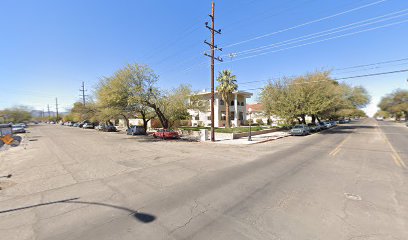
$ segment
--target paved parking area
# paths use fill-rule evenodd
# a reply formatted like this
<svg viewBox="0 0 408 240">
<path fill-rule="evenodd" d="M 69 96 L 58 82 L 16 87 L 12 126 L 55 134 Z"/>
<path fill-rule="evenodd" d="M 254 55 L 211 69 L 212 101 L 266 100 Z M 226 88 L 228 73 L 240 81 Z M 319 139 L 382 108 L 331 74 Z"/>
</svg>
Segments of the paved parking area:
<svg viewBox="0 0 408 240">
<path fill-rule="evenodd" d="M 204 172 L 220 169 L 247 162 L 255 158 L 254 151 L 257 156 L 272 150 L 265 147 L 260 147 L 256 149 L 242 146 L 222 146 L 185 140 L 169 140 L 155 139 L 150 136 L 129 136 L 122 133 L 99 132 L 91 129 L 84 129 L 53 125 L 31 126 L 22 145 L 1 153 L 0 170 L 0 175 L 13 174 L 9 182 L 13 187 L 4 188 L 0 193 L 0 200 L 23 196 L 62 187 L 128 173 L 134 173 L 140 176 L 152 174 L 158 174 L 155 178 L 148 181 L 160 187 L 188 179 Z M 177 174 L 169 180 L 164 176 L 169 173 Z M 178 176 L 177 172 L 183 172 Z"/>
<path fill-rule="evenodd" d="M 12 174 L 11 178 L 0 178 L 0 182 L 5 187 L 0 192 L 0 235 L 2 239 L 70 239 L 74 240 L 135 239 L 296 239 L 368 239 L 372 240 L 403 239 L 407 234 L 407 178 L 406 127 L 381 124 L 368 120 L 303 137 L 289 137 L 256 145 L 226 145 L 222 144 L 155 140 L 144 137 L 133 137 L 118 133 L 107 133 L 81 129 L 50 125 L 32 127 L 27 135 L 25 145 L 0 153 L 0 176 Z"/>
</svg>

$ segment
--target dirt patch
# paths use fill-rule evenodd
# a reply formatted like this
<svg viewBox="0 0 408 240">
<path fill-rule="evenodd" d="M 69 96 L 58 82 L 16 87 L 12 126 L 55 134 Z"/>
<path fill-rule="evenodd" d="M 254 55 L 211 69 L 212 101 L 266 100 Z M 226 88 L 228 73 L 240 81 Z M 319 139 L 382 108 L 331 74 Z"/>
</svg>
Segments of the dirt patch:
<svg viewBox="0 0 408 240">
<path fill-rule="evenodd" d="M 0 190 L 4 190 L 5 189 L 13 186 L 17 184 L 16 183 L 11 181 L 0 181 Z"/>
</svg>

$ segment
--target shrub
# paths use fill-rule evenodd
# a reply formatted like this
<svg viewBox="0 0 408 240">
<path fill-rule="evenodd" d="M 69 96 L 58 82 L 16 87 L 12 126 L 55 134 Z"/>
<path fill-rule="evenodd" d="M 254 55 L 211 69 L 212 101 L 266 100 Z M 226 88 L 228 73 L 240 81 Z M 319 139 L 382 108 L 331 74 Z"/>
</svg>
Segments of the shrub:
<svg viewBox="0 0 408 240">
<path fill-rule="evenodd" d="M 264 123 L 262 119 L 257 119 L 256 122 L 258 125 L 263 125 Z"/>
<path fill-rule="evenodd" d="M 183 126 L 192 126 L 191 120 L 180 120 L 180 124 L 178 125 Z"/>
<path fill-rule="evenodd" d="M 161 122 L 157 119 L 152 119 L 151 122 L 151 128 L 162 128 L 162 126 Z"/>
</svg>

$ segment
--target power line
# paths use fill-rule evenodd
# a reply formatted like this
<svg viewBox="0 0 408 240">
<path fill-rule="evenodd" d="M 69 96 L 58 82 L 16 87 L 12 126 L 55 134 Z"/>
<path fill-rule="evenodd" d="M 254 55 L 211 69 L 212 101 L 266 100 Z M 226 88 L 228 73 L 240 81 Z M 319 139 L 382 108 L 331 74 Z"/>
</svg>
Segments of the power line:
<svg viewBox="0 0 408 240">
<path fill-rule="evenodd" d="M 376 73 L 370 74 L 360 75 L 348 77 L 338 78 L 332 79 L 335 80 L 342 80 L 356 78 L 366 77 L 373 76 L 383 75 L 390 74 L 405 72 L 408 72 L 408 69 L 401 69 L 403 70 L 399 70 L 387 72 Z"/>
<path fill-rule="evenodd" d="M 383 25 L 376 27 L 362 30 L 353 32 L 332 37 L 324 39 L 303 44 L 292 46 L 287 48 L 281 49 L 276 50 L 249 56 L 243 57 L 225 62 L 225 63 L 232 62 L 254 57 L 271 53 L 278 52 L 295 48 L 312 44 L 326 41 L 334 39 L 348 36 L 377 29 L 386 27 L 402 23 L 407 21 L 399 21 L 401 22 L 396 22 L 389 24 Z M 281 44 L 282 43 L 289 42 L 294 40 L 303 38 L 309 36 L 311 36 L 325 32 L 328 32 L 332 30 L 339 29 L 365 22 L 383 18 L 391 15 L 391 16 L 391 17 L 371 23 L 372 24 L 380 22 L 394 18 L 403 16 L 408 14 L 404 12 L 408 11 L 408 9 L 398 11 L 394 12 L 380 16 L 368 19 L 350 24 L 335 28 L 316 33 L 303 36 L 297 38 L 291 39 L 273 44 L 258 48 L 263 48 L 280 44 L 280 46 L 287 45 L 289 44 Z M 183 72 L 188 71 L 197 67 L 204 64 L 206 62 L 201 62 L 182 70 Z M 392 15 L 399 14 L 398 13 L 404 13 L 396 16 L 393 16 Z M 367 24 L 363 24 L 359 26 L 367 25 Z M 348 30 L 355 28 L 348 28 Z M 292 42 L 291 45 L 296 42 Z M 336 33 L 333 32 L 329 34 Z M 250 49 L 249 51 L 255 49 Z M 226 56 L 225 54 L 221 56 Z M 241 51 L 244 52 L 246 51 Z"/>
<path fill-rule="evenodd" d="M 408 64 L 408 63 L 399 63 L 401 64 L 396 64 L 385 66 L 378 66 L 367 68 L 355 70 L 342 72 L 337 73 L 333 73 L 337 75 L 339 74 L 343 74 L 359 72 L 371 70 L 385 68 L 396 66 L 407 66 Z M 336 70 L 335 72 L 337 72 Z"/>
<path fill-rule="evenodd" d="M 230 48 L 230 47 L 238 45 L 259 39 L 270 36 L 280 33 L 295 29 L 308 25 L 319 22 L 336 17 L 342 15 L 359 10 L 365 8 L 382 3 L 388 0 L 381 0 L 375 2 L 364 5 L 354 8 L 338 13 L 328 16 L 314 20 L 301 24 L 291 27 L 262 35 L 245 40 L 227 45 L 223 48 Z"/>
<path fill-rule="evenodd" d="M 379 62 L 368 64 L 353 66 L 341 68 L 333 69 L 337 71 L 340 70 L 344 70 L 358 68 L 372 66 L 377 65 L 390 63 L 403 61 L 407 61 L 408 59 L 408 58 L 403 58 L 401 59 L 391 60 Z"/>
<path fill-rule="evenodd" d="M 156 48 L 154 49 L 156 50 L 149 52 L 151 53 L 147 55 L 146 58 L 149 59 L 158 53 L 161 52 L 166 49 L 178 42 L 185 37 L 186 37 L 195 31 L 199 29 L 199 25 L 195 26 L 195 27 L 193 26 L 197 24 L 196 23 L 192 23 L 194 24 L 191 24 L 174 40 L 170 42 L 167 42 Z"/>
<path fill-rule="evenodd" d="M 377 29 L 384 28 L 403 23 L 408 22 L 408 20 L 405 20 L 388 24 L 387 24 L 376 27 L 362 30 L 349 33 L 336 36 L 315 41 L 310 42 L 289 47 L 272 51 L 269 51 L 249 56 L 239 58 L 224 62 L 224 63 L 228 63 L 237 61 L 251 58 L 271 53 L 273 53 L 287 50 L 300 47 L 331 40 L 339 38 L 353 35 L 365 32 L 372 31 Z"/>
<path fill-rule="evenodd" d="M 402 58 L 400 59 L 390 60 L 373 63 L 368 64 L 358 65 L 341 68 L 334 68 L 333 71 L 346 69 L 350 69 L 362 67 L 377 65 L 390 63 L 408 60 L 408 58 Z M 266 82 L 270 80 L 276 80 L 282 78 L 280 77 L 276 77 L 274 78 L 270 78 L 262 80 L 257 80 L 242 82 L 238 82 L 239 85 L 244 85 L 256 83 L 261 82 Z M 287 77 L 297 77 L 294 75 L 290 76 Z M 370 69 L 362 69 L 365 70 L 372 70 Z M 394 66 L 400 66 L 398 65 L 391 65 Z M 388 66 L 387 66 L 385 67 L 390 67 Z"/>
<path fill-rule="evenodd" d="M 375 73 L 362 75 L 351 76 L 347 77 L 339 78 L 334 78 L 331 80 L 339 81 L 337 80 L 342 80 L 358 78 L 367 77 L 383 75 L 399 73 L 406 72 L 408 72 L 408 69 L 400 69 L 402 70 L 398 70 L 386 72 Z M 260 88 L 245 89 L 241 91 L 247 91 L 260 90 L 264 88 L 262 87 L 258 87 Z M 320 80 L 323 81 L 327 81 L 325 80 Z M 318 81 L 313 81 L 316 82 Z"/>
<path fill-rule="evenodd" d="M 179 72 L 186 72 L 191 70 L 195 68 L 200 65 L 201 65 L 205 64 L 202 62 L 201 63 L 197 63 L 192 66 L 187 67 L 184 69 Z M 177 65 L 181 67 L 185 63 L 191 63 L 193 59 L 194 60 L 195 60 L 200 57 L 198 56 L 193 57 L 193 58 L 185 60 L 180 63 Z M 298 3 L 296 7 L 288 8 L 279 12 L 275 14 L 272 15 L 275 16 L 276 16 L 284 12 L 286 12 L 294 9 L 299 7 L 301 5 L 299 4 Z M 171 71 L 169 72 L 179 71 L 178 68 L 173 66 Z M 302 3 L 306 2 L 315 1 L 313 0 L 306 0 Z M 240 20 L 234 23 L 236 25 L 237 22 L 244 21 L 249 22 L 245 20 Z M 249 2 L 248 5 L 253 3 L 256 1 L 251 1 L 253 2 Z M 227 26 L 231 25 L 232 24 L 227 24 Z M 270 10 L 268 10 L 264 12 L 268 12 Z M 351 4 L 347 4 L 345 5 L 349 5 Z M 239 5 L 235 5 L 233 6 L 237 6 Z M 358 0 L 361 1 L 363 0 Z M 344 5 L 343 3 L 342 5 Z"/>
<path fill-rule="evenodd" d="M 408 11 L 408 8 L 403 10 L 394 12 L 376 17 L 356 22 L 338 27 L 302 36 L 283 41 L 254 48 L 232 53 L 235 55 L 246 54 L 254 52 L 258 52 L 266 50 L 271 48 L 275 48 L 287 45 L 312 39 L 329 35 L 336 33 L 345 31 L 377 23 L 386 21 L 403 16 L 408 15 L 408 13 L 404 13 Z M 392 16 L 399 13 L 403 13 L 403 14 Z M 373 21 L 377 19 L 381 20 Z M 222 55 L 227 56 L 228 54 Z"/>
<path fill-rule="evenodd" d="M 178 63 L 177 66 L 174 66 L 171 68 L 170 72 L 179 71 L 177 68 L 178 65 L 180 67 L 184 65 L 186 63 L 191 63 L 192 61 L 197 59 L 201 57 L 199 56 L 194 56 L 194 57 L 184 60 L 183 61 Z M 197 63 L 192 66 L 187 67 L 180 71 L 181 72 L 186 72 L 191 70 L 200 65 L 202 65 L 207 62 L 199 62 L 201 63 Z M 296 7 L 288 8 L 279 12 L 280 13 L 273 14 L 273 16 L 275 16 L 288 11 L 299 7 L 299 3 Z M 236 27 L 236 23 L 243 21 L 246 21 L 246 19 L 242 19 L 241 17 L 241 19 L 231 24 L 226 25 L 229 26 L 234 24 Z M 158 63 L 159 64 L 165 60 L 179 53 L 177 53 L 170 56 L 168 57 Z M 250 5 L 257 1 L 258 0 L 256 0 L 252 1 L 245 4 Z M 228 10 L 230 10 L 230 11 L 234 9 L 234 7 L 241 6 L 237 4 Z M 315 0 L 306 0 L 303 2 L 308 2 L 313 1 Z M 268 10 L 264 12 L 268 12 L 270 10 Z M 252 18 L 251 16 L 250 18 L 246 18 L 248 19 Z"/>
<path fill-rule="evenodd" d="M 249 16 L 250 17 L 241 17 L 242 16 L 240 13 L 240 18 L 238 20 L 224 26 L 224 28 L 231 29 L 231 27 L 234 28 L 240 27 L 242 26 L 238 23 L 244 22 L 248 23 L 249 22 L 255 22 L 250 20 L 256 17 L 263 16 L 263 19 L 268 18 L 273 16 L 277 16 L 283 13 L 288 12 L 301 7 L 302 5 L 296 2 L 296 6 L 288 7 L 278 12 L 274 12 L 272 15 L 268 15 L 272 12 L 268 9 L 258 14 Z M 275 7 L 275 9 L 279 9 L 283 7 L 286 2 L 284 3 L 279 5 Z M 301 3 L 310 2 L 315 0 L 305 0 Z M 249 5 L 256 1 L 254 1 L 249 3 L 247 4 Z M 233 12 L 233 9 L 229 9 L 230 12 Z M 239 4 L 237 4 L 233 6 L 239 6 Z"/>
</svg>

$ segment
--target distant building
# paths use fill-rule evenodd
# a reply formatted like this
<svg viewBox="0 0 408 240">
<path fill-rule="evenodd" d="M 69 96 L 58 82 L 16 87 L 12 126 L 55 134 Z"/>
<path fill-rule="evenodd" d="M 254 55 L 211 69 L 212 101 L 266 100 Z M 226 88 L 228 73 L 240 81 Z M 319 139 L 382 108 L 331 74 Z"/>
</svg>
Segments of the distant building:
<svg viewBox="0 0 408 240">
<path fill-rule="evenodd" d="M 253 124 L 254 123 L 258 123 L 261 119 L 262 120 L 262 124 L 267 125 L 269 122 L 269 125 L 276 126 L 284 122 L 282 119 L 276 116 L 267 116 L 264 111 L 263 105 L 260 103 L 255 103 L 253 104 L 247 104 L 246 109 L 247 115 L 247 119 L 252 119 Z M 249 112 L 249 108 L 251 108 L 251 117 L 249 113 Z"/>
<path fill-rule="evenodd" d="M 231 126 L 235 126 L 235 127 L 243 125 L 247 119 L 246 99 L 251 97 L 252 93 L 241 91 L 237 91 L 232 94 L 231 102 L 227 103 L 224 102 L 218 92 L 215 92 L 214 98 L 214 120 L 215 118 L 214 127 L 221 127 L 225 126 L 226 122 L 226 104 L 230 105 L 230 115 Z M 206 126 L 211 126 L 211 109 L 210 111 L 211 93 L 209 92 L 203 92 L 193 95 L 199 99 L 198 101 L 202 101 L 208 104 L 209 107 L 207 111 L 201 111 L 190 109 L 189 112 L 193 126 L 197 126 L 201 125 Z"/>
<path fill-rule="evenodd" d="M 132 126 L 143 126 L 143 119 L 140 119 L 132 118 L 130 119 L 129 120 L 129 125 Z M 118 123 L 118 127 L 125 128 L 126 128 L 126 121 L 123 119 L 119 119 Z M 150 127 L 151 129 L 151 121 L 149 121 L 147 125 L 148 130 Z"/>
</svg>

